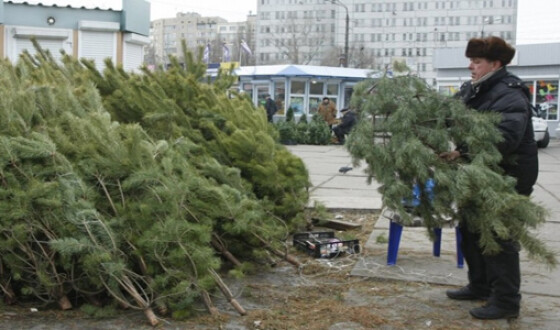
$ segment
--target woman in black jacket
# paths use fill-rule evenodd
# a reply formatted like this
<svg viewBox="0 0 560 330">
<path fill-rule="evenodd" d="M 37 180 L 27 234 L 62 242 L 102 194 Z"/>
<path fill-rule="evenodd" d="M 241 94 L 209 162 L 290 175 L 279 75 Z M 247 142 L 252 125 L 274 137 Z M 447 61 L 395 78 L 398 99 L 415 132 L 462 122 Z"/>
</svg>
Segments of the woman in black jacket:
<svg viewBox="0 0 560 330">
<path fill-rule="evenodd" d="M 478 111 L 490 111 L 500 113 L 502 117 L 498 127 L 504 139 L 497 147 L 502 155 L 501 166 L 505 174 L 517 178 L 516 191 L 520 194 L 530 196 L 538 174 L 538 163 L 537 146 L 534 138 L 529 101 L 530 94 L 527 88 L 520 79 L 507 71 L 506 67 L 514 57 L 515 49 L 500 38 L 492 36 L 484 38 L 473 38 L 468 43 L 465 54 L 470 60 L 471 81 L 464 83 L 458 95 L 466 105 Z M 517 318 L 519 314 L 521 297 L 520 288 L 519 242 L 512 240 L 498 240 L 502 250 L 496 255 L 484 255 L 479 245 L 480 234 L 468 231 L 466 225 L 460 226 L 462 237 L 462 250 L 468 266 L 468 285 L 457 290 L 447 290 L 447 296 L 452 299 L 465 300 L 488 300 L 485 306 L 472 309 L 470 313 L 474 318 L 485 319 Z M 444 153 L 440 155 L 443 159 L 454 160 L 467 151 L 459 147 L 454 151 Z"/>
</svg>

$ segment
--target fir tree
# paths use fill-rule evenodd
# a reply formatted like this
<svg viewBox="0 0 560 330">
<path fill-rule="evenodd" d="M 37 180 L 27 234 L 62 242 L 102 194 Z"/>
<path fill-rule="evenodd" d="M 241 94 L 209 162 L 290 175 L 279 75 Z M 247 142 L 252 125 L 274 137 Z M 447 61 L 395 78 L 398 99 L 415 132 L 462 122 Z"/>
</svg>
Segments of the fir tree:
<svg viewBox="0 0 560 330">
<path fill-rule="evenodd" d="M 308 132 L 307 130 L 308 142 L 309 144 L 318 145 L 326 145 L 330 143 L 332 134 L 331 130 L 327 124 L 322 117 L 317 114 L 314 114 L 311 121 L 308 125 Z"/>
<path fill-rule="evenodd" d="M 547 211 L 529 197 L 521 196 L 514 191 L 515 179 L 503 175 L 499 166 L 501 156 L 494 145 L 502 139 L 496 125 L 499 119 L 495 114 L 481 113 L 467 109 L 459 100 L 444 96 L 431 89 L 420 79 L 407 75 L 364 82 L 356 86 L 351 102 L 352 106 L 360 110 L 362 117 L 350 136 L 346 144 L 356 163 L 365 161 L 370 181 L 374 179 L 382 184 L 383 203 L 403 215 L 406 221 L 411 221 L 411 216 L 405 207 L 405 201 L 412 198 L 412 187 L 417 184 L 423 190 L 429 180 L 435 180 L 433 195 L 426 191 L 421 192 L 420 203 L 413 212 L 422 216 L 429 232 L 436 227 L 441 227 L 449 218 L 458 219 L 457 209 L 466 220 L 470 229 L 481 234 L 480 244 L 485 253 L 491 254 L 500 249 L 494 238 L 519 240 L 531 256 L 551 266 L 557 263 L 555 256 L 530 230 L 545 222 Z M 467 143 L 469 152 L 469 162 L 461 160 L 450 164 L 437 157 L 440 153 L 451 150 L 458 143 Z"/>
<path fill-rule="evenodd" d="M 295 121 L 293 108 L 289 108 L 287 111 L 285 121 L 280 121 L 274 125 L 277 130 L 279 135 L 279 142 L 283 144 L 290 145 L 296 144 L 299 141 L 305 139 L 305 134 L 302 134 L 300 130 L 298 130 L 297 125 Z"/>
<path fill-rule="evenodd" d="M 213 248 L 212 241 L 220 241 L 248 260 L 263 253 L 263 244 L 282 247 L 290 231 L 304 221 L 300 213 L 307 202 L 308 174 L 301 161 L 275 142 L 275 132 L 260 113 L 243 97 L 229 98 L 225 92 L 233 78 L 225 73 L 212 85 L 204 77 L 205 67 L 187 54 L 187 71 L 175 60 L 171 71 L 132 75 L 107 63 L 108 68 L 102 76 L 88 61 L 79 62 L 66 55 L 60 64 L 39 48 L 37 57 L 25 54 L 16 66 L 6 61 L 0 62 L 0 112 L 5 119 L 0 124 L 1 167 L 0 172 L 0 208 L 5 216 L 0 219 L 0 285 L 3 291 L 31 295 L 46 301 L 59 301 L 69 293 L 93 301 L 111 298 L 114 303 L 144 310 L 152 324 L 158 323 L 151 306 L 163 311 L 169 308 L 178 317 L 189 315 L 196 300 L 216 287 L 216 272 L 224 264 Z"/>
</svg>

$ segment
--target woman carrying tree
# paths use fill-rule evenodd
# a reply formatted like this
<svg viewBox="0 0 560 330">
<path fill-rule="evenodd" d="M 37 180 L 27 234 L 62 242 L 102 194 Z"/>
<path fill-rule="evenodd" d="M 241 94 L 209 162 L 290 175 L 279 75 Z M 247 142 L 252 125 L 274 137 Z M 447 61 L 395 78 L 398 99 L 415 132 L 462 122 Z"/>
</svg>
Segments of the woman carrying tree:
<svg viewBox="0 0 560 330">
<path fill-rule="evenodd" d="M 515 55 L 515 49 L 501 38 L 491 36 L 484 38 L 473 38 L 467 44 L 465 55 L 470 61 L 469 68 L 472 80 L 463 84 L 457 96 L 469 107 L 478 111 L 499 113 L 501 117 L 498 127 L 504 140 L 496 145 L 502 156 L 501 167 L 504 175 L 517 179 L 515 189 L 518 194 L 530 196 L 538 174 L 538 163 L 537 146 L 534 140 L 529 102 L 530 96 L 529 90 L 519 78 L 507 71 L 506 67 Z M 462 219 L 460 225 L 462 237 L 462 251 L 468 265 L 468 285 L 457 290 L 447 290 L 447 296 L 452 299 L 463 300 L 487 300 L 486 305 L 470 310 L 472 316 L 479 319 L 517 318 L 519 314 L 521 297 L 520 290 L 520 268 L 519 255 L 520 245 L 517 240 L 500 239 L 494 235 L 501 249 L 497 254 L 484 254 L 480 246 L 481 234 L 470 229 L 466 221 Z M 440 154 L 441 158 L 451 162 L 461 157 L 469 160 L 468 149 L 460 144 L 456 150 Z M 464 206 L 459 212 L 462 216 L 470 211 Z"/>
</svg>

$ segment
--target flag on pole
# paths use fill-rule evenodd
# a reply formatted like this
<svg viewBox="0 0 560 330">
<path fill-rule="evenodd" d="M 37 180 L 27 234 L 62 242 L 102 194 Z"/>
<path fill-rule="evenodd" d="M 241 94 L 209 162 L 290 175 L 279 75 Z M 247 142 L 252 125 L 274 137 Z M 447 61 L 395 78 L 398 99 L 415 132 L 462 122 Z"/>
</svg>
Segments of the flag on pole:
<svg viewBox="0 0 560 330">
<path fill-rule="evenodd" d="M 230 52 L 229 49 L 225 43 L 223 43 L 223 62 L 230 62 L 231 60 Z"/>
<path fill-rule="evenodd" d="M 210 43 L 208 43 L 205 48 L 204 50 L 203 57 L 203 61 L 208 64 L 209 63 L 210 49 Z"/>
<path fill-rule="evenodd" d="M 252 56 L 252 52 L 249 46 L 248 45 L 245 41 L 246 40 L 242 40 L 241 43 L 241 48 L 250 56 Z"/>
</svg>

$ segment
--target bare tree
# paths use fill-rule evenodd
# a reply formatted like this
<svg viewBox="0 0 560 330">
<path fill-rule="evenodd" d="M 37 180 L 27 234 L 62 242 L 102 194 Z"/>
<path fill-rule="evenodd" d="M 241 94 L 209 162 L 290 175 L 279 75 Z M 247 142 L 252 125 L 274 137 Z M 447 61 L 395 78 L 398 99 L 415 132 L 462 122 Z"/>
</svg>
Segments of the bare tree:
<svg viewBox="0 0 560 330">
<path fill-rule="evenodd" d="M 372 52 L 368 51 L 362 44 L 357 47 L 352 47 L 350 54 L 350 60 L 349 64 L 351 67 L 367 69 L 373 69 L 376 63 L 376 59 Z"/>
<path fill-rule="evenodd" d="M 279 53 L 283 55 L 286 61 L 292 64 L 308 64 L 315 60 L 320 60 L 325 54 L 327 47 L 333 43 L 332 36 L 327 31 L 327 24 L 320 24 L 318 19 L 309 18 L 304 20 L 291 18 L 288 18 L 270 27 L 268 35 L 270 41 Z"/>
<path fill-rule="evenodd" d="M 362 68 L 366 69 L 375 67 L 376 59 L 372 52 L 363 45 L 355 43 L 349 47 L 349 58 L 348 67 L 358 68 Z M 341 62 L 343 54 L 343 51 L 341 47 L 336 47 L 332 46 L 325 53 L 321 60 L 320 64 L 326 66 L 341 66 Z"/>
<path fill-rule="evenodd" d="M 238 30 L 234 46 L 232 48 L 232 61 L 239 59 L 241 63 L 239 65 L 255 65 L 256 60 L 255 59 L 254 53 L 250 55 L 245 52 L 241 47 L 241 44 L 244 40 L 249 47 L 253 52 L 255 49 L 254 28 L 254 24 L 249 21 L 247 21 L 243 30 Z"/>
<path fill-rule="evenodd" d="M 333 46 L 332 46 L 325 51 L 321 59 L 320 65 L 323 66 L 340 66 L 341 64 L 341 57 L 342 55 L 341 48 Z"/>
<path fill-rule="evenodd" d="M 160 63 L 160 62 L 157 57 L 154 45 L 151 42 L 150 44 L 145 46 L 144 49 L 144 59 L 143 61 L 145 65 L 156 65 Z"/>
</svg>

